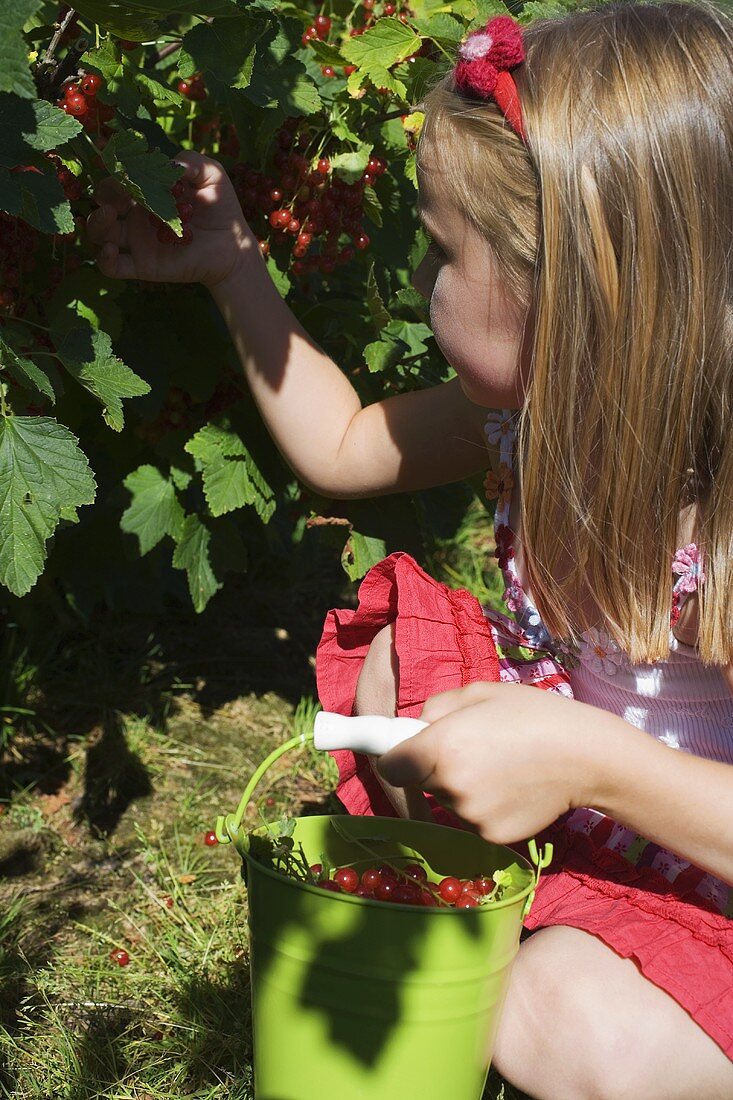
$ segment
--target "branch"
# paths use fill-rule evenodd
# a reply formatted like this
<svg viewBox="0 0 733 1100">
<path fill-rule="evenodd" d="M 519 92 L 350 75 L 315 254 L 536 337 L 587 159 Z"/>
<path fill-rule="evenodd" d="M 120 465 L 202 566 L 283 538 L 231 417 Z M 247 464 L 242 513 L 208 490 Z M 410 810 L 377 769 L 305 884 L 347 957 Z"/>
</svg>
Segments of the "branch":
<svg viewBox="0 0 733 1100">
<path fill-rule="evenodd" d="M 49 65 L 55 56 L 55 52 L 59 45 L 62 37 L 68 26 L 76 14 L 76 10 L 70 7 L 55 31 L 48 48 L 43 63 L 45 65 Z"/>
<path fill-rule="evenodd" d="M 182 39 L 168 44 L 160 49 L 157 54 L 157 58 L 159 61 L 164 59 L 171 54 L 180 48 L 182 44 Z"/>
</svg>

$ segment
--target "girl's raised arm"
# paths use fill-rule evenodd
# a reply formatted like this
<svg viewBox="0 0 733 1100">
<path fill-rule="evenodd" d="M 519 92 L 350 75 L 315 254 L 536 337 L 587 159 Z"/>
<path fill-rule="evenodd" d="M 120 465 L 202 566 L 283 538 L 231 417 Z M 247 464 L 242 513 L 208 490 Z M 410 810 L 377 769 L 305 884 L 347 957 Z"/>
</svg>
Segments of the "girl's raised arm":
<svg viewBox="0 0 733 1100">
<path fill-rule="evenodd" d="M 137 205 L 112 181 L 104 181 L 99 193 L 100 209 L 89 217 L 89 235 L 99 248 L 98 264 L 108 277 L 177 282 L 199 281 L 208 287 L 228 324 L 256 403 L 280 452 L 299 478 L 314 491 L 331 498 L 362 497 L 423 488 L 459 480 L 483 469 L 488 459 L 481 432 L 487 411 L 466 398 L 456 380 L 435 387 L 402 395 L 362 408 L 358 394 L 337 365 L 314 344 L 275 289 L 228 177 L 217 162 L 188 151 L 177 158 L 187 167 L 183 180 L 193 207 L 191 244 L 176 248 L 159 240 L 145 210 Z"/>
</svg>

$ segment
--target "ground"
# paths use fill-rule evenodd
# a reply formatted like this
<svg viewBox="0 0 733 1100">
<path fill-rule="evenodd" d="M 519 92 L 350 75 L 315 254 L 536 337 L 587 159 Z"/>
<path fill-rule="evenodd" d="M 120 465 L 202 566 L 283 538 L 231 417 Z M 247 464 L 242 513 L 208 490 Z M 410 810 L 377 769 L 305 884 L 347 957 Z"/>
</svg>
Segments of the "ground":
<svg viewBox="0 0 733 1100">
<path fill-rule="evenodd" d="M 38 666 L 18 658 L 13 676 L 31 714 L 7 727 L 0 794 L 0 1094 L 20 1100 L 249 1100 L 253 1096 L 250 1051 L 246 893 L 232 847 L 203 843 L 218 813 L 235 810 L 247 778 L 269 750 L 312 722 L 315 703 L 313 655 L 325 607 L 354 602 L 355 593 L 332 557 L 289 586 L 255 572 L 238 579 L 201 617 L 179 607 L 156 619 L 140 615 L 108 615 L 61 638 L 53 656 Z M 311 749 L 280 760 L 247 813 L 250 820 L 316 812 L 338 812 L 332 762 Z M 456 544 L 437 548 L 428 565 L 452 585 L 467 584 L 485 598 L 498 583 L 487 561 L 487 531 L 482 517 L 474 515 Z M 493 1077 L 484 1100 L 519 1097 Z M 130 963 L 121 967 L 109 957 L 116 948 L 126 951 Z"/>
</svg>

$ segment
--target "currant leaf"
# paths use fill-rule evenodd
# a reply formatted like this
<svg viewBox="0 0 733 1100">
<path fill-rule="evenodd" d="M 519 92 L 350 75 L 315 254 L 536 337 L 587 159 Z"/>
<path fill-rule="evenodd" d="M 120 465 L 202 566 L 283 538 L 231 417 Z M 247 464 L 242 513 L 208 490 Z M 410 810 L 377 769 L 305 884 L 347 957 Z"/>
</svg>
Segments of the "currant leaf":
<svg viewBox="0 0 733 1100">
<path fill-rule="evenodd" d="M 95 479 L 75 436 L 65 427 L 49 417 L 0 417 L 0 582 L 16 596 L 23 596 L 33 587 L 44 566 L 47 542 L 62 518 L 70 518 L 80 506 L 93 503 L 96 489 Z"/>
<path fill-rule="evenodd" d="M 121 517 L 120 526 L 124 532 L 134 534 L 138 537 L 141 555 L 145 555 L 168 534 L 178 542 L 182 535 L 185 515 L 172 482 L 163 476 L 157 468 L 149 465 L 143 465 L 129 475 L 123 483 L 133 497 L 131 503 Z"/>
</svg>

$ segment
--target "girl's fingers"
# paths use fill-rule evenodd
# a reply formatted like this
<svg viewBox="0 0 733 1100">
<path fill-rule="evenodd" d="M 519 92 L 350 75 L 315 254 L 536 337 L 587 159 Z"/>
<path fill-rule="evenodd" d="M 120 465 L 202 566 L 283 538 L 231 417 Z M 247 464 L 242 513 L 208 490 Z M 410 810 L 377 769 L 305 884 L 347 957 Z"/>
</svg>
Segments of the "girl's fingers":
<svg viewBox="0 0 733 1100">
<path fill-rule="evenodd" d="M 105 177 L 95 186 L 94 197 L 99 204 L 112 206 L 120 214 L 125 215 L 132 206 L 132 200 L 130 196 L 120 183 L 111 177 Z"/>
<path fill-rule="evenodd" d="M 97 258 L 97 263 L 100 270 L 106 277 L 116 279 L 134 279 L 138 277 L 133 257 L 128 253 L 121 252 L 115 244 L 108 242 L 101 249 Z"/>
<path fill-rule="evenodd" d="M 447 691 L 433 696 L 426 701 L 420 716 L 422 720 L 430 723 L 435 722 L 451 713 L 487 700 L 497 694 L 497 684 L 493 682 L 477 682 L 468 686 Z"/>
<path fill-rule="evenodd" d="M 127 224 L 124 218 L 119 218 L 116 209 L 110 205 L 102 205 L 88 216 L 86 225 L 88 235 L 92 243 L 100 247 L 110 242 L 121 248 L 125 248 L 127 244 Z"/>
<path fill-rule="evenodd" d="M 397 787 L 415 786 L 422 790 L 435 790 L 435 785 L 432 781 L 438 761 L 438 739 L 433 726 L 429 726 L 417 734 L 403 742 L 375 761 L 375 766 L 379 773 L 391 784 Z"/>
<path fill-rule="evenodd" d="M 184 174 L 181 178 L 184 183 L 198 190 L 221 183 L 226 175 L 222 166 L 216 161 L 191 150 L 185 150 L 176 155 L 174 163 L 185 168 Z"/>
</svg>

